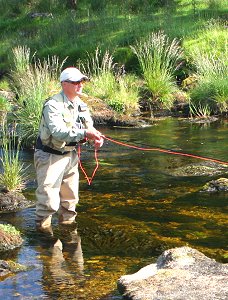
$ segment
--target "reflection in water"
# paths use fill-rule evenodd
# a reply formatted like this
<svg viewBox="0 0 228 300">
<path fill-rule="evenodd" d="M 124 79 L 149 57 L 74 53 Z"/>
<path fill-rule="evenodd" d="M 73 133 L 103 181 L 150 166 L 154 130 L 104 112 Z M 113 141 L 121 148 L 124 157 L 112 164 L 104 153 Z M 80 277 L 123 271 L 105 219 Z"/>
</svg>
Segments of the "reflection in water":
<svg viewBox="0 0 228 300">
<path fill-rule="evenodd" d="M 77 227 L 59 226 L 57 220 L 53 222 L 53 238 L 35 232 L 35 208 L 30 208 L 19 212 L 1 215 L 1 221 L 6 221 L 22 231 L 25 241 L 22 247 L 11 256 L 20 263 L 34 267 L 30 270 L 0 282 L 0 299 L 52 299 L 108 300 L 121 299 L 116 289 L 116 281 L 121 275 L 134 272 L 140 268 L 155 261 L 159 254 L 167 248 L 188 245 L 219 261 L 227 262 L 227 193 L 200 193 L 201 187 L 210 180 L 228 176 L 227 168 L 217 170 L 218 166 L 188 158 L 163 154 L 154 152 L 150 153 L 122 147 L 106 141 L 98 155 L 100 166 L 92 185 L 88 186 L 82 174 L 80 182 L 80 201 L 77 210 Z M 178 120 L 167 119 L 156 123 L 151 128 L 129 129 L 101 129 L 102 133 L 123 142 L 145 147 L 160 147 L 228 161 L 227 152 L 227 121 L 214 123 L 204 127 L 199 124 L 191 124 Z M 82 153 L 84 167 L 90 172 L 94 166 L 94 152 L 89 148 Z M 32 167 L 32 153 L 26 153 L 25 165 L 30 164 L 30 179 L 33 184 L 35 176 Z M 34 183 L 26 193 L 27 198 L 34 199 Z"/>
<path fill-rule="evenodd" d="M 71 296 L 76 298 L 78 293 L 75 294 L 75 286 L 80 282 L 84 282 L 84 272 L 83 274 L 84 267 L 83 254 L 81 244 L 81 239 L 77 231 L 77 228 L 72 229 L 66 228 L 62 228 L 58 229 L 56 236 L 44 237 L 43 243 L 38 246 L 38 248 L 41 254 L 41 258 L 43 261 L 43 265 L 42 284 L 47 294 L 52 300 L 55 296 L 59 299 L 70 299 Z"/>
</svg>

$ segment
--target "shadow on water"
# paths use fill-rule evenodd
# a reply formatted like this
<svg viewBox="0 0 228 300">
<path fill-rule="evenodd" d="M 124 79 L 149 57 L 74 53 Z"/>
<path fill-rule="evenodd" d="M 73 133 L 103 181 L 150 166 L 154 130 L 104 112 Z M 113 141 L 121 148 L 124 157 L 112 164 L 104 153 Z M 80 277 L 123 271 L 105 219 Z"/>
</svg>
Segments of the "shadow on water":
<svg viewBox="0 0 228 300">
<path fill-rule="evenodd" d="M 11 259 L 31 267 L 29 271 L 19 273 L 0 282 L 0 297 L 6 299 L 52 299 L 113 300 L 121 299 L 116 289 L 116 281 L 122 275 L 131 273 L 148 264 L 153 263 L 164 250 L 173 247 L 188 245 L 221 262 L 227 262 L 227 195 L 223 193 L 203 193 L 199 191 L 205 183 L 213 179 L 227 176 L 227 167 L 219 173 L 215 172 L 220 166 L 215 167 L 209 174 L 187 174 L 187 167 L 192 164 L 204 166 L 208 171 L 209 163 L 189 158 L 158 153 L 134 150 L 106 141 L 99 153 L 100 166 L 92 185 L 88 186 L 82 174 L 80 185 L 80 203 L 77 208 L 78 213 L 77 224 L 73 226 L 59 226 L 55 216 L 53 224 L 53 237 L 36 232 L 34 219 L 35 207 L 12 213 L 1 214 L 1 221 L 12 224 L 22 231 L 24 242 L 21 248 L 13 252 L 0 255 L 2 259 Z M 203 127 L 198 124 L 191 124 L 178 120 L 168 119 L 160 122 L 149 128 L 139 129 L 100 129 L 104 134 L 127 143 L 148 147 L 156 146 L 219 159 L 227 162 L 227 122 L 214 123 Z M 25 164 L 29 164 L 30 185 L 25 193 L 29 199 L 34 199 L 35 177 L 32 161 L 32 152 L 24 154 Z M 93 150 L 87 147 L 83 151 L 83 163 L 89 174 L 94 166 Z"/>
</svg>

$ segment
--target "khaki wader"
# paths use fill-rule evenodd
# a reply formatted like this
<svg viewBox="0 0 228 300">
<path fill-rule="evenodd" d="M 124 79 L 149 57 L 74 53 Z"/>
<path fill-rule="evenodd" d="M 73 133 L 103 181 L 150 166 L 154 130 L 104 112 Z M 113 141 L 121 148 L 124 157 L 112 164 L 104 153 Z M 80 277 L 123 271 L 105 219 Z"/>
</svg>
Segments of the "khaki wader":
<svg viewBox="0 0 228 300">
<path fill-rule="evenodd" d="M 36 191 L 37 202 L 36 207 L 36 222 L 42 227 L 47 227 L 51 225 L 51 219 L 53 214 L 57 212 L 59 213 L 59 218 L 60 222 L 73 222 L 76 216 L 75 207 L 79 200 L 78 191 L 79 180 L 78 163 L 78 156 L 76 150 L 75 150 L 63 155 L 52 154 L 41 150 L 36 150 L 34 156 L 34 162 L 37 175 L 37 179 L 38 187 Z"/>
</svg>

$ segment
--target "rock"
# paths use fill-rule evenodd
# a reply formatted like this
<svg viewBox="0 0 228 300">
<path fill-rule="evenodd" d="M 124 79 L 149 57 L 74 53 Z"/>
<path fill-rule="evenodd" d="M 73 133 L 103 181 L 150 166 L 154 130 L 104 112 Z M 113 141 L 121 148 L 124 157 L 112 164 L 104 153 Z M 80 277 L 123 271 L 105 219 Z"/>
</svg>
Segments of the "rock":
<svg viewBox="0 0 228 300">
<path fill-rule="evenodd" d="M 31 201 L 27 200 L 22 193 L 16 192 L 6 192 L 0 191 L 0 211 L 14 211 L 28 207 L 32 205 Z"/>
<path fill-rule="evenodd" d="M 226 174 L 228 171 L 227 166 L 226 166 L 222 164 L 208 163 L 203 162 L 201 163 L 194 163 L 189 165 L 176 168 L 171 170 L 172 171 L 172 175 L 177 176 L 213 176 L 217 175 Z"/>
<path fill-rule="evenodd" d="M 212 192 L 216 192 L 220 191 L 227 192 L 228 190 L 228 178 L 220 178 L 216 180 L 213 180 L 209 182 L 203 187 L 202 191 Z"/>
<path fill-rule="evenodd" d="M 124 298 L 130 300 L 200 300 L 215 300 L 223 300 L 228 299 L 228 286 L 227 282 L 228 274 L 228 265 L 219 263 L 214 260 L 207 257 L 205 255 L 198 251 L 189 247 L 182 247 L 178 248 L 174 248 L 166 251 L 160 255 L 155 264 L 148 265 L 140 270 L 135 274 L 122 276 L 118 281 L 117 285 L 119 291 Z"/>
<path fill-rule="evenodd" d="M 1 279 L 5 278 L 4 279 L 10 275 L 12 275 L 19 272 L 26 271 L 30 269 L 32 269 L 31 268 L 12 261 L 8 261 L 0 260 L 0 279 L 3 278 Z"/>
<path fill-rule="evenodd" d="M 0 277 L 6 276 L 11 273 L 9 265 L 6 261 L 0 260 Z"/>
<path fill-rule="evenodd" d="M 15 227 L 11 225 L 4 224 L 0 224 L 0 252 L 14 249 L 21 246 L 23 242 L 23 240 L 19 231 L 17 231 Z"/>
</svg>

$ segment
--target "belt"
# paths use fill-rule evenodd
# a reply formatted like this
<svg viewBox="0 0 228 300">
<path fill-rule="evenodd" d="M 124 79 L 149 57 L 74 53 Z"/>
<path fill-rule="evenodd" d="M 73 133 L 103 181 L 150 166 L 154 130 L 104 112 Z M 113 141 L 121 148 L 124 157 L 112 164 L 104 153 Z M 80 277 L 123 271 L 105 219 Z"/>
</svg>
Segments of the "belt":
<svg viewBox="0 0 228 300">
<path fill-rule="evenodd" d="M 64 155 L 69 153 L 72 151 L 66 151 L 62 152 L 51 148 L 45 145 L 43 145 L 41 140 L 40 137 L 38 137 L 35 148 L 43 151 L 49 153 L 59 155 Z"/>
<path fill-rule="evenodd" d="M 37 148 L 36 146 L 36 149 L 40 149 L 45 152 L 52 153 L 50 154 L 63 155 L 70 153 L 72 151 L 66 151 L 62 152 L 51 148 L 45 145 L 43 145 L 42 148 Z"/>
</svg>

